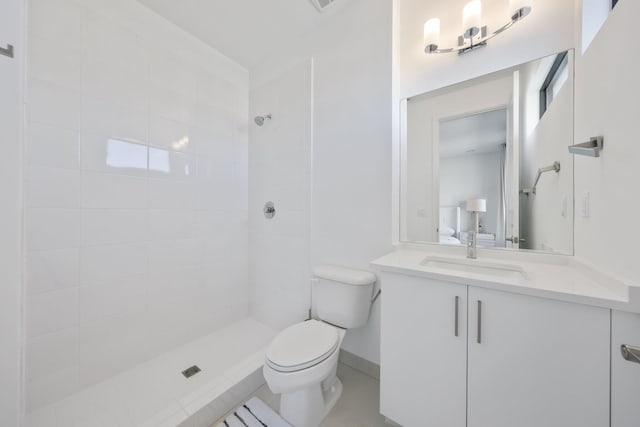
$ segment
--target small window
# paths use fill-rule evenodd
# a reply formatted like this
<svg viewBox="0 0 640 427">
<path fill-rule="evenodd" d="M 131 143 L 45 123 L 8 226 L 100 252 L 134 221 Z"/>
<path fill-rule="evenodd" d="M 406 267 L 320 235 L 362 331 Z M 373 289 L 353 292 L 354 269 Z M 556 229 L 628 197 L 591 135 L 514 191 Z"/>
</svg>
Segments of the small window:
<svg viewBox="0 0 640 427">
<path fill-rule="evenodd" d="M 568 56 L 567 52 L 558 54 L 540 90 L 540 119 L 543 116 L 553 101 L 553 100 L 569 77 Z"/>
</svg>

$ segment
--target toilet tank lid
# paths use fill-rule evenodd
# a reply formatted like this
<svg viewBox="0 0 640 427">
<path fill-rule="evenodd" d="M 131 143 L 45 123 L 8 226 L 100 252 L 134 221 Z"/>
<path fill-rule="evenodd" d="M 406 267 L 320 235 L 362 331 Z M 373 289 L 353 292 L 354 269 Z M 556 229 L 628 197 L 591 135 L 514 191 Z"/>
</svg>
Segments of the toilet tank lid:
<svg viewBox="0 0 640 427">
<path fill-rule="evenodd" d="M 369 285 L 376 282 L 377 278 L 372 272 L 354 269 L 333 265 L 319 265 L 314 270 L 314 275 L 315 277 L 351 285 Z"/>
</svg>

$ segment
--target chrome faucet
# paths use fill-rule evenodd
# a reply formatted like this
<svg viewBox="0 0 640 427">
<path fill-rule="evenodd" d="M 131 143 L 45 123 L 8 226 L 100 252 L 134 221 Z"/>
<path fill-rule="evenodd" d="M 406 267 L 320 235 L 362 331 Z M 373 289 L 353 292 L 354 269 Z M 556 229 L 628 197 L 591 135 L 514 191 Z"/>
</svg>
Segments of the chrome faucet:
<svg viewBox="0 0 640 427">
<path fill-rule="evenodd" d="M 472 223 L 473 227 L 469 234 L 470 240 L 467 246 L 467 259 L 477 259 L 477 236 L 479 232 L 479 212 L 486 212 L 486 199 L 468 199 L 467 202 L 467 211 L 472 213 Z"/>
<path fill-rule="evenodd" d="M 470 240 L 467 245 L 467 258 L 472 259 L 476 259 L 477 257 L 477 232 L 475 231 L 470 231 L 469 234 Z"/>
</svg>

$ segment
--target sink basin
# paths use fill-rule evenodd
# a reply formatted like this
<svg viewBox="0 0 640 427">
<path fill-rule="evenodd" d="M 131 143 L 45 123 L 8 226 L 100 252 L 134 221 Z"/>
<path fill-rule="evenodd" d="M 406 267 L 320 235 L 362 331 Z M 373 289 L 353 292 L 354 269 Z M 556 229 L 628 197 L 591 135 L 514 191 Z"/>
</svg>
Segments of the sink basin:
<svg viewBox="0 0 640 427">
<path fill-rule="evenodd" d="M 433 256 L 427 256 L 420 264 L 424 266 L 444 270 L 451 272 L 478 274 L 490 277 L 509 279 L 527 279 L 526 271 L 521 267 L 517 265 L 507 264 L 481 260 L 452 258 Z"/>
</svg>

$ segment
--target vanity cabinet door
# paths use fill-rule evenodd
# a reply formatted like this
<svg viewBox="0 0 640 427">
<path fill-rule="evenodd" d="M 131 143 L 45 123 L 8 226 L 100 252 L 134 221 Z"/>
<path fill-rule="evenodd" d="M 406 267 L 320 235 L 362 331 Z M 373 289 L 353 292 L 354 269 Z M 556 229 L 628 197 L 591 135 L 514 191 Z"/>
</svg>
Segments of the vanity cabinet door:
<svg viewBox="0 0 640 427">
<path fill-rule="evenodd" d="M 640 347 L 640 314 L 612 311 L 612 379 L 611 383 L 612 417 L 611 427 L 632 427 L 640 425 L 640 364 L 625 360 L 621 353 L 621 346 L 624 345 L 636 347 Z"/>
<path fill-rule="evenodd" d="M 606 309 L 469 287 L 468 408 L 468 427 L 565 427 L 569 426 L 592 427 L 604 427 L 609 425 L 610 311 Z"/>
<path fill-rule="evenodd" d="M 381 344 L 381 413 L 404 427 L 466 427 L 466 403 L 467 287 L 420 278 L 384 273 L 381 278 L 383 290 L 382 297 Z M 456 331 L 456 303 L 458 308 L 457 327 Z"/>
</svg>

